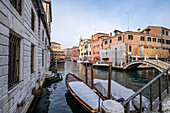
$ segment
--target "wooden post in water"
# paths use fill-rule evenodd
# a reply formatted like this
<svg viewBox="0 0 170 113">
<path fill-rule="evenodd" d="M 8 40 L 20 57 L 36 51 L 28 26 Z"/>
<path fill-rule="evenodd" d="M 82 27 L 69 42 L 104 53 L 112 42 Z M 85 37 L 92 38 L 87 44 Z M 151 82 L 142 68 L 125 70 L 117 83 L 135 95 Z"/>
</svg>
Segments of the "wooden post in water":
<svg viewBox="0 0 170 113">
<path fill-rule="evenodd" d="M 85 72 L 86 80 L 86 84 L 88 82 L 87 73 L 87 62 L 85 65 Z"/>
<path fill-rule="evenodd" d="M 91 86 L 93 89 L 93 63 L 91 63 Z"/>
<path fill-rule="evenodd" d="M 109 64 L 109 68 L 108 79 L 108 99 L 112 98 L 111 97 L 110 92 L 111 94 L 111 76 L 112 70 L 112 66 L 113 65 Z"/>
</svg>

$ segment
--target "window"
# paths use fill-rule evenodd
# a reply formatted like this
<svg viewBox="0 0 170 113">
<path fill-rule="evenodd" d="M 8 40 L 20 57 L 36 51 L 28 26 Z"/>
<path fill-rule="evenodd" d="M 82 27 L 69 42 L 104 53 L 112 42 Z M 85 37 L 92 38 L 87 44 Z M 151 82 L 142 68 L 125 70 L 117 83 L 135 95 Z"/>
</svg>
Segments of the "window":
<svg viewBox="0 0 170 113">
<path fill-rule="evenodd" d="M 75 52 L 75 50 L 72 51 Z"/>
<path fill-rule="evenodd" d="M 162 44 L 164 44 L 164 39 L 162 39 Z"/>
<path fill-rule="evenodd" d="M 156 42 L 156 38 L 153 38 L 153 42 Z"/>
<path fill-rule="evenodd" d="M 91 54 L 91 50 L 89 54 L 90 56 Z"/>
<path fill-rule="evenodd" d="M 35 17 L 35 15 L 33 9 L 31 9 L 31 29 L 34 31 Z"/>
<path fill-rule="evenodd" d="M 132 46 L 129 46 L 129 52 L 132 52 Z"/>
<path fill-rule="evenodd" d="M 105 45 L 108 44 L 107 40 L 106 42 L 105 40 Z"/>
<path fill-rule="evenodd" d="M 32 43 L 31 48 L 31 73 L 35 72 L 34 71 L 34 45 Z"/>
<path fill-rule="evenodd" d="M 110 38 L 110 43 L 112 43 L 112 40 Z"/>
<path fill-rule="evenodd" d="M 150 41 L 151 43 L 151 37 L 149 37 L 148 36 L 147 41 Z"/>
<path fill-rule="evenodd" d="M 45 45 L 47 45 L 47 38 L 45 38 Z"/>
<path fill-rule="evenodd" d="M 8 70 L 8 88 L 10 88 L 19 82 L 19 71 L 20 55 L 20 39 L 17 37 L 11 34 L 9 34 L 9 54 L 8 58 L 9 60 L 8 67 L 9 65 Z"/>
<path fill-rule="evenodd" d="M 59 47 L 58 47 L 59 49 L 61 48 Z"/>
<path fill-rule="evenodd" d="M 162 34 L 164 34 L 164 30 L 162 30 Z"/>
<path fill-rule="evenodd" d="M 128 39 L 131 40 L 133 40 L 133 35 L 128 35 Z"/>
<path fill-rule="evenodd" d="M 120 35 L 118 38 L 118 41 L 121 41 L 122 39 Z"/>
<path fill-rule="evenodd" d="M 169 34 L 169 32 L 167 30 L 166 33 L 167 37 Z"/>
<path fill-rule="evenodd" d="M 10 0 L 10 2 L 13 6 L 18 12 L 21 16 L 22 1 L 23 0 Z"/>
<path fill-rule="evenodd" d="M 161 39 L 158 39 L 158 43 L 161 43 Z"/>
<path fill-rule="evenodd" d="M 166 44 L 170 44 L 170 40 L 166 40 Z"/>
<path fill-rule="evenodd" d="M 149 34 L 149 30 L 148 31 L 147 29 L 146 34 Z"/>
<path fill-rule="evenodd" d="M 142 35 L 140 39 L 141 41 L 145 41 L 145 39 Z"/>
<path fill-rule="evenodd" d="M 42 40 L 44 43 L 44 30 L 42 30 Z"/>
<path fill-rule="evenodd" d="M 44 50 L 42 50 L 42 66 L 44 66 Z"/>
</svg>

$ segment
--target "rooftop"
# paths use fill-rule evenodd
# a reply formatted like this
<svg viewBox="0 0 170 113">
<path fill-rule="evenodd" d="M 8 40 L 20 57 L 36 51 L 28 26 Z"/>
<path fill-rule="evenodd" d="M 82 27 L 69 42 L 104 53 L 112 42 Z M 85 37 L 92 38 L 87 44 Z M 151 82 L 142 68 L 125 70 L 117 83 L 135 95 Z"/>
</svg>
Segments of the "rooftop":
<svg viewBox="0 0 170 113">
<path fill-rule="evenodd" d="M 59 43 L 55 42 L 51 42 L 51 44 L 62 45 Z"/>
</svg>

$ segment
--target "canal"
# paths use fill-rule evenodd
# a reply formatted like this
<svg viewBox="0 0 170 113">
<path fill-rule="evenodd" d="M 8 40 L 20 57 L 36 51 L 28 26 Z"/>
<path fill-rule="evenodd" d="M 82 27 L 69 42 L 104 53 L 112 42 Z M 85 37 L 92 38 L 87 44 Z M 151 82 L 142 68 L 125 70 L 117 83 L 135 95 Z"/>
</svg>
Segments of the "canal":
<svg viewBox="0 0 170 113">
<path fill-rule="evenodd" d="M 46 112 L 51 113 L 76 113 L 85 112 L 72 96 L 68 91 L 65 84 L 65 78 L 66 74 L 71 73 L 77 74 L 81 79 L 85 80 L 85 67 L 83 64 L 75 63 L 77 62 L 66 61 L 66 63 L 58 64 L 58 68 L 57 66 L 58 72 L 59 73 L 62 75 L 63 79 L 63 80 L 57 83 L 52 84 L 51 86 L 47 88 L 48 94 L 48 96 L 42 97 L 42 98 L 37 106 L 37 107 L 34 112 L 38 113 L 42 113 Z M 130 70 L 126 71 L 118 70 L 113 70 L 112 73 L 112 80 L 114 80 L 120 84 L 135 91 L 139 90 L 139 89 L 147 83 L 157 75 L 160 73 L 155 69 L 150 69 L 148 70 Z M 108 76 L 108 70 L 94 69 L 93 72 L 94 78 L 98 78 L 107 80 Z M 154 92 L 153 96 L 156 98 L 158 90 L 158 83 L 156 82 L 153 87 Z M 88 75 L 89 81 L 88 81 L 90 84 L 91 67 L 88 67 Z M 143 94 L 143 95 L 149 99 L 148 94 L 149 96 L 148 90 L 145 90 Z M 165 87 L 165 83 L 163 81 L 163 87 Z"/>
</svg>

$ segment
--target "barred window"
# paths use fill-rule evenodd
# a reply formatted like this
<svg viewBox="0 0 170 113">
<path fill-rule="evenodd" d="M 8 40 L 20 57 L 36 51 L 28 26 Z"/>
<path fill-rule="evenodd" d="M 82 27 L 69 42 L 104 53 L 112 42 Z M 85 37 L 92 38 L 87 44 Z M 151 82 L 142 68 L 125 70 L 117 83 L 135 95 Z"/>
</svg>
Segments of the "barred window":
<svg viewBox="0 0 170 113">
<path fill-rule="evenodd" d="M 31 29 L 34 31 L 35 17 L 35 15 L 33 9 L 31 9 Z"/>
<path fill-rule="evenodd" d="M 42 66 L 44 66 L 44 50 L 42 50 Z"/>
<path fill-rule="evenodd" d="M 19 38 L 15 36 L 10 33 L 9 36 L 9 57 L 8 55 L 9 60 L 8 67 L 9 65 L 8 74 L 8 87 L 10 88 L 19 82 L 19 70 L 20 54 L 20 40 Z"/>
<path fill-rule="evenodd" d="M 23 0 L 10 0 L 10 2 L 13 6 L 18 12 L 21 16 L 22 1 Z"/>
<path fill-rule="evenodd" d="M 34 71 L 34 45 L 32 43 L 31 48 L 31 73 L 35 72 Z"/>
</svg>

